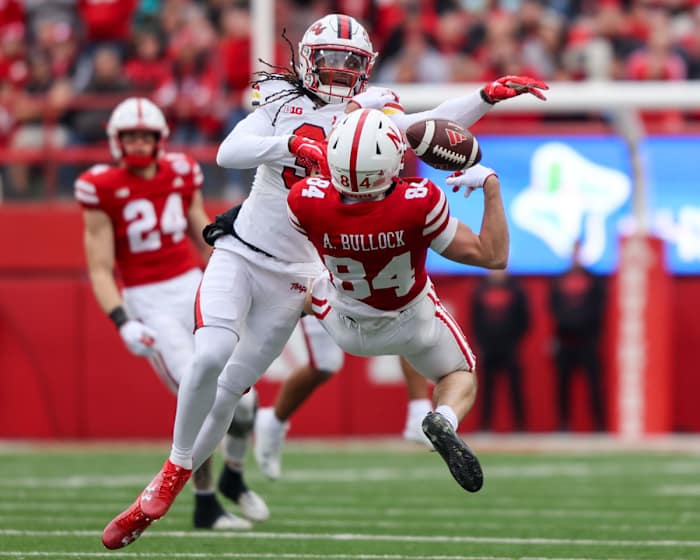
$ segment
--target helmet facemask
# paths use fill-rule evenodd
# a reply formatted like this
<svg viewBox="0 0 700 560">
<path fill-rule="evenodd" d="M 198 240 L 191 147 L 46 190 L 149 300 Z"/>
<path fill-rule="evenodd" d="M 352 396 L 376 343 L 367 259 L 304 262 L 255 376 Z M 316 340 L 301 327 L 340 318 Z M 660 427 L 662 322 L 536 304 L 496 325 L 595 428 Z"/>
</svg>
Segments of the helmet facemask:
<svg viewBox="0 0 700 560">
<path fill-rule="evenodd" d="M 162 143 L 160 131 L 146 128 L 142 129 L 120 130 L 117 136 L 120 149 L 122 154 L 121 161 L 130 167 L 139 168 L 143 168 L 147 167 L 156 161 L 162 149 Z M 148 132 L 152 134 L 155 140 L 154 146 L 150 153 L 128 153 L 124 146 L 123 135 L 130 132 Z"/>
</svg>

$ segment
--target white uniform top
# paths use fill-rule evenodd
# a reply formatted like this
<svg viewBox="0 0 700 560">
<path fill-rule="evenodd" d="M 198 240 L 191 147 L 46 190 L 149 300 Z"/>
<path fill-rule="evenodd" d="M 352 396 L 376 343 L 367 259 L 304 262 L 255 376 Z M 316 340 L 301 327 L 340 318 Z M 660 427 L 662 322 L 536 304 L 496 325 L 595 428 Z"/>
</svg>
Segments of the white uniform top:
<svg viewBox="0 0 700 560">
<path fill-rule="evenodd" d="M 295 263 L 320 263 L 314 248 L 303 235 L 292 228 L 287 217 L 287 195 L 294 182 L 306 176 L 305 168 L 295 164 L 295 156 L 288 152 L 288 139 L 294 134 L 320 140 L 328 136 L 332 127 L 344 115 L 345 103 L 331 104 L 317 107 L 307 95 L 295 98 L 290 96 L 261 106 L 237 124 L 220 146 L 217 155 L 217 165 L 228 168 L 257 168 L 250 195 L 244 202 L 235 224 L 236 233 L 248 243 L 283 261 Z M 445 102 L 432 110 L 413 114 L 395 113 L 388 114 L 403 131 L 414 122 L 428 118 L 449 118 L 464 126 L 470 126 L 485 114 L 492 106 L 484 102 L 477 91 Z M 272 80 L 261 83 L 253 98 L 263 103 L 266 97 L 279 91 L 292 89 L 291 85 L 281 80 Z"/>
</svg>

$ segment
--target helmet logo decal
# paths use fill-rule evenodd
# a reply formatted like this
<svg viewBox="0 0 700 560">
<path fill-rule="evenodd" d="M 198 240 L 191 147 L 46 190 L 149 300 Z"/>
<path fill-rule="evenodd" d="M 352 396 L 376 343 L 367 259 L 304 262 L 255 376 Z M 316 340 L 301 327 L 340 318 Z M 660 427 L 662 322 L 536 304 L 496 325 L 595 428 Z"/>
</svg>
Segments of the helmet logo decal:
<svg viewBox="0 0 700 560">
<path fill-rule="evenodd" d="M 318 22 L 311 26 L 308 30 L 308 31 L 314 33 L 315 35 L 319 35 L 325 30 L 325 26 L 320 22 Z"/>
<path fill-rule="evenodd" d="M 386 133 L 387 137 L 393 142 L 397 149 L 398 149 L 402 142 L 400 136 L 395 133 L 396 132 L 390 131 Z"/>
</svg>

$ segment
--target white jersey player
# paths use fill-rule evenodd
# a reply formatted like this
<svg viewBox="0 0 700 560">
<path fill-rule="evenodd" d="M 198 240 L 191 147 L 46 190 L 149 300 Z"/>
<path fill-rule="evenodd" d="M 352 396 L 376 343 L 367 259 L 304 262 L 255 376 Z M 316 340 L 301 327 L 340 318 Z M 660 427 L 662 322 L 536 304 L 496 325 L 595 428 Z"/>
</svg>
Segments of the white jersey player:
<svg viewBox="0 0 700 560">
<path fill-rule="evenodd" d="M 111 150 L 117 165 L 95 165 L 80 176 L 75 185 L 75 197 L 82 206 L 85 226 L 85 247 L 90 281 L 99 304 L 112 320 L 130 351 L 147 357 L 164 383 L 175 393 L 192 360 L 194 351 L 193 330 L 193 310 L 196 291 L 202 275 L 199 265 L 202 257 L 209 257 L 209 250 L 201 241 L 200 230 L 208 221 L 199 191 L 204 178 L 198 163 L 184 153 L 164 153 L 164 144 L 169 132 L 161 110 L 145 98 L 129 98 L 115 108 L 108 123 L 107 131 Z M 261 521 L 269 515 L 267 507 L 260 497 L 245 486 L 241 470 L 255 411 L 255 400 L 253 396 L 237 412 L 237 421 L 231 424 L 233 434 L 226 438 L 227 457 L 219 483 L 222 493 L 237 502 L 247 516 Z M 252 527 L 251 522 L 226 512 L 217 500 L 212 483 L 210 461 L 194 476 L 197 490 L 193 525 L 198 528 L 225 529 L 247 529 Z M 124 287 L 120 290 L 113 276 L 115 263 Z M 188 237 L 188 232 L 202 253 L 199 257 Z"/>
<path fill-rule="evenodd" d="M 468 188 L 485 188 L 484 215 L 479 235 L 451 216 L 444 192 L 426 178 L 398 178 L 405 149 L 401 131 L 380 111 L 364 108 L 345 117 L 329 136 L 328 159 L 331 178 L 311 177 L 294 185 L 288 197 L 289 219 L 296 230 L 311 240 L 327 270 L 312 286 L 311 308 L 326 329 L 347 353 L 364 356 L 400 354 L 418 371 L 435 382 L 436 412 L 426 415 L 422 429 L 445 460 L 458 484 L 472 493 L 482 488 L 483 476 L 477 458 L 455 432 L 459 423 L 471 408 L 476 395 L 475 358 L 456 321 L 442 305 L 427 274 L 425 263 L 429 247 L 456 262 L 491 268 L 504 268 L 508 258 L 508 230 L 497 178 L 491 170 L 480 165 L 451 180 Z"/>
<path fill-rule="evenodd" d="M 297 323 L 313 279 L 324 269 L 312 245 L 286 220 L 286 199 L 293 182 L 304 177 L 315 164 L 322 169 L 325 164 L 325 137 L 344 115 L 347 102 L 354 100 L 357 105 L 383 108 L 396 97 L 385 89 L 365 90 L 376 56 L 366 30 L 351 17 L 334 14 L 323 17 L 308 28 L 299 44 L 299 65 L 283 74 L 268 74 L 258 82 L 259 107 L 234 128 L 219 148 L 216 161 L 221 167 L 242 168 L 258 167 L 252 189 L 235 223 L 233 235 L 220 238 L 204 273 L 196 305 L 195 360 L 180 387 L 171 453 L 159 473 L 131 506 L 106 527 L 106 531 L 118 526 L 124 533 L 137 536 L 153 522 L 165 515 L 194 469 L 213 451 L 230 423 L 233 407 L 278 356 Z M 397 111 L 392 117 L 401 130 L 424 118 L 449 118 L 467 127 L 486 113 L 495 101 L 528 92 L 534 93 L 541 86 L 524 78 L 500 79 L 477 92 L 444 102 L 431 111 L 407 115 Z"/>
</svg>

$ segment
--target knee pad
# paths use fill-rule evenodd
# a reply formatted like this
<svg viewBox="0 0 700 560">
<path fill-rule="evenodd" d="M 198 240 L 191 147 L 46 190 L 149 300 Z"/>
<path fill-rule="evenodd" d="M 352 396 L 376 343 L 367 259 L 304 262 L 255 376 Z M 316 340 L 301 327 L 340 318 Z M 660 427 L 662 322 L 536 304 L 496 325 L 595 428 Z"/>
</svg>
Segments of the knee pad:
<svg viewBox="0 0 700 560">
<path fill-rule="evenodd" d="M 243 395 L 236 408 L 233 419 L 227 431 L 229 435 L 240 438 L 245 437 L 252 433 L 254 425 L 254 421 L 258 406 L 258 401 L 257 394 L 254 388 L 251 388 L 249 392 Z"/>
</svg>

